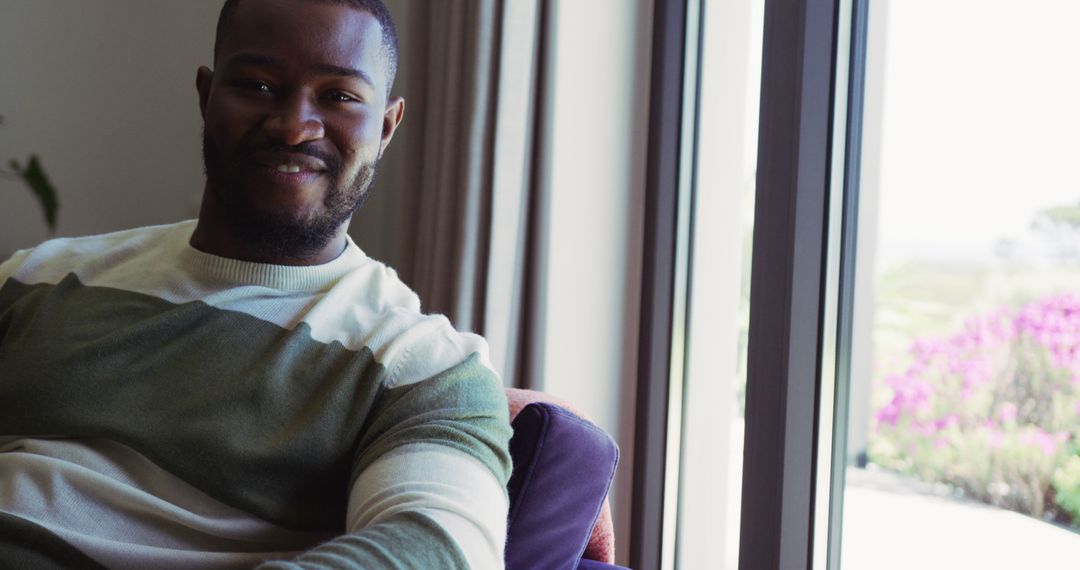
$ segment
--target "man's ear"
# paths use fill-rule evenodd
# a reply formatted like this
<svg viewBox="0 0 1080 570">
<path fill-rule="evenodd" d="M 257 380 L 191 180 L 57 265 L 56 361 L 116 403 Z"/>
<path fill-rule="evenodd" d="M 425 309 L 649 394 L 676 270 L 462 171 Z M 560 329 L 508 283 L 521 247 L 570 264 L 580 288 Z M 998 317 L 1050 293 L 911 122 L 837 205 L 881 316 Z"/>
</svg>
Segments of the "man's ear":
<svg viewBox="0 0 1080 570">
<path fill-rule="evenodd" d="M 200 113 L 205 121 L 206 116 L 206 111 L 211 89 L 211 85 L 213 80 L 213 72 L 205 66 L 200 66 L 197 72 L 196 81 L 196 86 L 199 98 Z"/>
<path fill-rule="evenodd" d="M 384 114 L 382 134 L 382 139 L 380 147 L 380 155 L 386 148 L 390 142 L 397 128 L 403 119 L 405 108 L 405 100 L 401 97 L 392 97 L 388 103 Z"/>
</svg>

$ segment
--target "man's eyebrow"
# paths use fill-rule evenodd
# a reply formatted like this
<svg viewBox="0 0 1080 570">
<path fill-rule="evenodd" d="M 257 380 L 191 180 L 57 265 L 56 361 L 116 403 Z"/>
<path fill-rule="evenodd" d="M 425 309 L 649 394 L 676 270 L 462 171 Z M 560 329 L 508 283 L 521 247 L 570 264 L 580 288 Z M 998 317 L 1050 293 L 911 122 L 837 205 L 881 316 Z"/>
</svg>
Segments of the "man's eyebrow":
<svg viewBox="0 0 1080 570">
<path fill-rule="evenodd" d="M 260 67 L 264 67 L 274 69 L 281 69 L 285 67 L 285 61 L 261 54 L 251 53 L 239 53 L 232 56 L 228 59 L 228 63 L 232 65 L 252 65 Z"/>
<path fill-rule="evenodd" d="M 273 69 L 283 69 L 286 65 L 284 60 L 261 54 L 242 52 L 234 55 L 228 59 L 228 63 L 234 65 L 251 65 Z M 310 68 L 319 74 L 353 78 L 358 79 L 372 86 L 376 85 L 370 75 L 362 70 L 329 64 L 315 64 Z"/>
<path fill-rule="evenodd" d="M 320 74 L 355 78 L 365 82 L 374 87 L 374 82 L 370 76 L 362 70 L 358 69 L 327 64 L 317 64 L 311 67 Z"/>
</svg>

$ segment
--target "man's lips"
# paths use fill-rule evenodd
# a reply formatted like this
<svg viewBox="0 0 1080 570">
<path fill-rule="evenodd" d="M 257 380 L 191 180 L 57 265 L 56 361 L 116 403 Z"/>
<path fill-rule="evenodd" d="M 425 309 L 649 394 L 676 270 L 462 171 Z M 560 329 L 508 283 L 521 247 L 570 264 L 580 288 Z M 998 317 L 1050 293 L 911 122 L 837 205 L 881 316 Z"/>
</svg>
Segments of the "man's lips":
<svg viewBox="0 0 1080 570">
<path fill-rule="evenodd" d="M 287 174 L 312 173 L 322 173 L 328 170 L 326 162 L 321 159 L 305 154 L 299 153 L 277 152 L 260 151 L 252 154 L 251 158 L 254 163 L 278 173 Z"/>
</svg>

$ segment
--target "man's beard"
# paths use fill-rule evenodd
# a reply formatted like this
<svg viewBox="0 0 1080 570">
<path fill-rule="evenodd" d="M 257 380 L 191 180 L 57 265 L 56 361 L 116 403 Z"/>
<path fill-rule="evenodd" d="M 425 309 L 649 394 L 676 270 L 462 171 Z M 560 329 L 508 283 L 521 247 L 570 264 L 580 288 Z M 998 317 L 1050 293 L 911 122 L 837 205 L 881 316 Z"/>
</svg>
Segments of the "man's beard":
<svg viewBox="0 0 1080 570">
<path fill-rule="evenodd" d="M 223 159 L 219 148 L 203 131 L 203 150 L 204 166 L 209 190 L 221 205 L 232 234 L 252 249 L 273 258 L 303 258 L 320 252 L 337 234 L 339 228 L 362 206 L 375 179 L 378 159 L 362 164 L 357 175 L 350 180 L 343 181 L 340 159 L 312 148 L 272 145 L 256 148 L 243 148 L 236 160 L 244 160 L 254 152 L 258 151 L 302 153 L 319 158 L 328 166 L 323 175 L 329 178 L 329 188 L 323 200 L 323 209 L 300 218 L 289 212 L 270 212 L 256 208 L 250 195 L 237 190 L 245 183 L 239 173 L 240 167 Z"/>
</svg>

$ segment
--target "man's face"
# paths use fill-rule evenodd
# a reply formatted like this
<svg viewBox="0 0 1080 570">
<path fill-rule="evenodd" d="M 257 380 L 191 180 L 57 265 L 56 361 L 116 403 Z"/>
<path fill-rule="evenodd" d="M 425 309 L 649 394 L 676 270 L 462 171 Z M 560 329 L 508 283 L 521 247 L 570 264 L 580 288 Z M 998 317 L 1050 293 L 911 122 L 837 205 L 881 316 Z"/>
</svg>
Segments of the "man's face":
<svg viewBox="0 0 1080 570">
<path fill-rule="evenodd" d="M 345 6 L 298 0 L 248 0 L 240 4 L 219 53 L 214 72 L 201 68 L 197 82 L 204 121 L 204 156 L 210 196 L 218 215 L 251 245 L 298 257 L 324 247 L 342 228 L 363 199 L 374 177 L 375 166 L 400 118 L 400 103 L 387 105 L 387 68 L 382 43 L 382 28 L 371 14 Z"/>
</svg>

